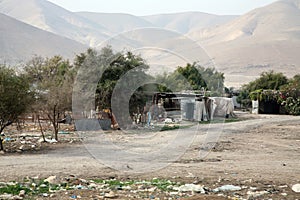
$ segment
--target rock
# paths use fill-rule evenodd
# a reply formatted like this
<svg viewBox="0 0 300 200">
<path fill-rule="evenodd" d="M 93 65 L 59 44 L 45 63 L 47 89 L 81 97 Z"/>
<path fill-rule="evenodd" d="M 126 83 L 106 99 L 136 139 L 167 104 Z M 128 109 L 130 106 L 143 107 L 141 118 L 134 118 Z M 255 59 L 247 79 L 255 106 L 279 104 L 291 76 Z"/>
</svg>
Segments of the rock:
<svg viewBox="0 0 300 200">
<path fill-rule="evenodd" d="M 251 198 L 256 198 L 265 194 L 268 194 L 270 192 L 266 191 L 258 191 L 252 192 L 254 191 L 249 191 L 247 192 L 248 198 L 248 199 Z"/>
<path fill-rule="evenodd" d="M 0 154 L 4 155 L 6 153 L 4 151 L 0 151 Z"/>
<path fill-rule="evenodd" d="M 21 197 L 24 197 L 26 193 L 25 190 L 21 190 L 19 193 L 20 198 Z"/>
<path fill-rule="evenodd" d="M 226 185 L 213 189 L 213 192 L 228 191 L 236 191 L 241 190 L 241 187 L 232 185 Z"/>
<path fill-rule="evenodd" d="M 281 193 L 282 196 L 287 196 L 287 193 Z"/>
<path fill-rule="evenodd" d="M 90 183 L 88 187 L 88 188 L 92 189 L 96 189 L 98 187 L 97 184 L 93 183 Z"/>
<path fill-rule="evenodd" d="M 1 199 L 6 200 L 12 199 L 13 195 L 9 194 L 2 194 L 1 196 L 0 194 L 0 199 L 3 200 Z"/>
<path fill-rule="evenodd" d="M 53 139 L 49 139 L 45 138 L 45 141 L 52 144 L 53 143 L 57 143 L 57 140 Z"/>
<path fill-rule="evenodd" d="M 292 190 L 297 193 L 300 193 L 300 184 L 296 184 L 292 186 Z"/>
<path fill-rule="evenodd" d="M 205 191 L 203 187 L 204 186 L 192 184 L 184 184 L 186 185 L 182 185 L 178 187 L 173 187 L 173 189 L 178 191 L 181 192 L 190 192 L 188 191 L 194 192 L 203 193 L 204 195 Z"/>
<path fill-rule="evenodd" d="M 133 189 L 129 186 L 123 186 L 123 190 L 130 190 Z"/>
<path fill-rule="evenodd" d="M 149 192 L 154 192 L 157 188 L 158 187 L 153 187 L 146 190 Z"/>
<path fill-rule="evenodd" d="M 178 192 L 170 192 L 169 194 L 172 196 L 178 195 Z"/>
<path fill-rule="evenodd" d="M 23 197 L 21 197 L 17 195 L 14 196 L 10 199 L 15 200 L 23 200 Z"/>
<path fill-rule="evenodd" d="M 48 197 L 50 195 L 47 193 L 43 193 L 42 196 L 44 197 Z"/>
<path fill-rule="evenodd" d="M 44 180 L 44 182 L 48 182 L 49 184 L 53 184 L 57 183 L 57 177 L 55 176 L 49 176 L 48 178 Z"/>
<path fill-rule="evenodd" d="M 111 192 L 105 194 L 104 197 L 109 198 L 116 198 L 117 196 L 113 191 L 109 191 Z"/>
</svg>

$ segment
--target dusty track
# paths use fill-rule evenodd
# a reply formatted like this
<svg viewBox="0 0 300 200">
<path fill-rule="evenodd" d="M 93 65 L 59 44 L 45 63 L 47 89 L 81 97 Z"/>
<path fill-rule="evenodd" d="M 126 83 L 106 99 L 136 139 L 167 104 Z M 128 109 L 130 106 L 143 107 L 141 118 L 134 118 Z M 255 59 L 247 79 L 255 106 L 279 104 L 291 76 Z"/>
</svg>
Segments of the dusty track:
<svg viewBox="0 0 300 200">
<path fill-rule="evenodd" d="M 92 156 L 86 149 L 83 144 L 56 144 L 55 148 L 46 152 L 31 154 L 7 154 L 0 156 L 0 181 L 20 180 L 24 177 L 31 176 L 47 177 L 51 175 L 64 176 L 72 174 L 84 178 L 89 178 L 98 177 L 105 178 L 112 177 L 138 179 L 149 179 L 155 177 L 159 177 L 169 179 L 173 178 L 188 182 L 195 181 L 201 182 L 205 185 L 212 185 L 215 181 L 220 181 L 234 184 L 244 182 L 259 183 L 263 184 L 274 183 L 278 185 L 291 185 L 300 182 L 300 164 L 299 160 L 300 152 L 300 117 L 288 116 L 266 115 L 259 115 L 255 116 L 251 115 L 251 119 L 243 121 L 225 124 L 221 135 L 216 145 L 206 157 L 200 158 L 198 156 L 205 135 L 205 131 L 198 134 L 192 144 L 181 158 L 162 169 L 147 173 L 137 174 L 125 173 L 119 172 L 104 165 Z M 112 138 L 118 140 L 117 143 L 127 140 L 123 133 L 115 132 Z M 162 135 L 153 139 L 153 143 L 160 144 Z M 249 115 L 239 114 L 240 118 L 249 118 Z M 167 136 L 169 132 L 162 132 L 163 136 Z M 204 129 L 210 126 L 208 125 L 203 125 Z M 220 125 L 211 125 L 211 127 L 216 126 Z"/>
</svg>

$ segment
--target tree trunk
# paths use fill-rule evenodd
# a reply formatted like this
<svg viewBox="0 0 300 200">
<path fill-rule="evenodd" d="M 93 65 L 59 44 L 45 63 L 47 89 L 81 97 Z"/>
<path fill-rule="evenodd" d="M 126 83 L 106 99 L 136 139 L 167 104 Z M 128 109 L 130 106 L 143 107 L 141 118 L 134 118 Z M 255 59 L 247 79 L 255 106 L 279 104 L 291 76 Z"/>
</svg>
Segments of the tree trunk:
<svg viewBox="0 0 300 200">
<path fill-rule="evenodd" d="M 3 141 L 1 137 L 0 138 L 0 151 L 3 151 L 4 150 L 3 145 Z"/>
<path fill-rule="evenodd" d="M 4 149 L 3 144 L 3 140 L 0 135 L 0 151 L 3 151 Z M 1 134 L 5 127 L 6 126 L 0 128 L 0 134 Z"/>
<path fill-rule="evenodd" d="M 43 139 L 44 142 L 46 142 L 45 137 L 41 124 L 39 115 L 37 115 L 37 118 L 40 129 Z"/>
</svg>

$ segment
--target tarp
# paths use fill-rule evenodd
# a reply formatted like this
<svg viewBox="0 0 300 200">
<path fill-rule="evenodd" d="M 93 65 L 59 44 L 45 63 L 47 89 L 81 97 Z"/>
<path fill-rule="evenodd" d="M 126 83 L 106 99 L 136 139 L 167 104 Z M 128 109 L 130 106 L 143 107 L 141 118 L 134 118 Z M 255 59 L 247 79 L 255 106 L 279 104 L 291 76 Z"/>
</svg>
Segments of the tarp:
<svg viewBox="0 0 300 200">
<path fill-rule="evenodd" d="M 232 98 L 218 97 L 210 97 L 208 98 L 212 100 L 212 107 L 211 120 L 212 118 L 217 116 L 220 117 L 225 117 L 234 116 L 234 112 L 233 114 L 234 108 L 234 103 Z"/>
</svg>

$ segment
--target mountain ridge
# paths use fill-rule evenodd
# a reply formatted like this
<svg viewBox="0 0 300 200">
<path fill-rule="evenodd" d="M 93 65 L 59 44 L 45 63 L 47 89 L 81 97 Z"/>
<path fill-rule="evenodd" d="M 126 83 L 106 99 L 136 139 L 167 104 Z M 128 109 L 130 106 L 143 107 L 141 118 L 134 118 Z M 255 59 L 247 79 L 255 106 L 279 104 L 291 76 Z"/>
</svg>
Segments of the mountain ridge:
<svg viewBox="0 0 300 200">
<path fill-rule="evenodd" d="M 0 51 L 0 63 L 14 64 L 18 64 L 21 62 L 25 62 L 30 59 L 35 55 L 48 57 L 56 55 L 63 55 L 69 59 L 73 58 L 77 53 L 84 51 L 87 47 L 75 41 L 42 30 L 19 21 L 13 18 L 0 13 L 0 32 L 2 37 L 0 39 L 0 46 L 2 47 Z"/>
<path fill-rule="evenodd" d="M 181 33 L 183 37 L 187 36 L 202 46 L 210 56 L 212 61 L 216 63 L 217 70 L 221 71 L 228 77 L 226 81 L 241 84 L 251 80 L 258 76 L 262 71 L 273 70 L 280 70 L 290 77 L 297 71 L 300 65 L 298 53 L 300 49 L 300 0 L 281 0 L 266 6 L 255 9 L 241 16 L 222 16 L 198 12 L 190 12 L 174 13 L 144 16 L 141 17 L 122 13 L 103 13 L 81 12 L 71 12 L 45 0 L 23 0 L 0 0 L 0 12 L 30 25 L 59 36 L 70 39 L 66 44 L 78 46 L 78 42 L 87 47 L 101 47 L 104 41 L 121 33 L 137 29 L 153 27 L 164 30 L 164 29 L 171 30 Z M 145 37 L 149 37 L 154 41 L 155 37 L 162 38 L 159 36 L 148 34 L 127 40 L 134 46 L 139 46 Z M 13 41 L 8 41 L 5 47 L 10 49 L 11 55 L 21 55 L 24 50 L 16 49 L 13 53 L 13 47 L 7 47 L 7 44 L 15 42 Z M 177 42 L 181 40 L 169 38 L 171 39 L 163 42 L 171 51 L 173 47 L 172 41 Z M 6 31 L 2 33 L 2 41 L 8 40 L 13 40 Z M 35 43 L 30 38 L 23 36 L 28 43 Z M 21 34 L 19 37 L 15 37 L 14 40 L 22 40 Z M 162 56 L 158 55 L 156 60 L 159 61 Z M 153 46 L 158 42 L 151 42 Z M 68 45 L 63 48 L 70 49 Z M 122 38 L 126 41 L 127 38 Z"/>
</svg>

